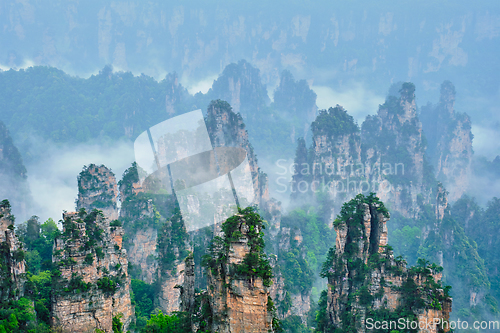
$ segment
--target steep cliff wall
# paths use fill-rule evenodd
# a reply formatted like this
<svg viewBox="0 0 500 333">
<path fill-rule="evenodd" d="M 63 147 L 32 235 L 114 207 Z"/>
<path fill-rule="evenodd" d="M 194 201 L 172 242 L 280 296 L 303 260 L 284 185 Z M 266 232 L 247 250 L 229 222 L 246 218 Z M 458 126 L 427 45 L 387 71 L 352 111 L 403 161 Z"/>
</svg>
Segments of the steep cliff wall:
<svg viewBox="0 0 500 333">
<path fill-rule="evenodd" d="M 297 137 L 306 137 L 310 126 L 309 124 L 314 121 L 317 115 L 316 94 L 309 86 L 305 80 L 295 81 L 293 76 L 290 71 L 284 70 L 281 74 L 279 84 L 274 93 L 274 99 L 273 106 L 283 118 L 295 121 L 290 134 L 290 140 L 294 143 Z M 296 121 L 301 122 L 300 127 L 295 123 Z"/>
<path fill-rule="evenodd" d="M 124 240 L 124 247 L 127 251 L 131 273 L 133 278 L 140 279 L 150 284 L 154 281 L 158 265 L 157 260 L 157 235 L 158 223 L 155 223 L 155 218 L 158 219 L 155 215 L 155 209 L 152 198 L 144 193 L 144 189 L 140 184 L 137 166 L 135 163 L 125 171 L 122 178 L 119 182 L 120 199 L 121 203 L 120 216 L 120 220 L 123 221 L 125 235 Z"/>
<path fill-rule="evenodd" d="M 264 207 L 269 198 L 269 194 L 267 180 L 267 175 L 261 172 L 257 163 L 257 159 L 252 146 L 248 138 L 248 133 L 245 128 L 245 125 L 241 116 L 235 113 L 230 105 L 224 101 L 219 100 L 212 101 L 208 107 L 206 121 L 208 132 L 214 147 L 239 147 L 245 149 L 252 176 L 255 196 L 254 202 Z"/>
<path fill-rule="evenodd" d="M 176 311 L 181 311 L 182 299 L 182 286 L 184 286 L 187 294 L 194 293 L 194 286 L 189 279 L 184 283 L 187 272 L 191 272 L 192 267 L 186 267 L 185 259 L 188 255 L 189 244 L 188 242 L 189 238 L 179 210 L 177 209 L 172 217 L 168 219 L 163 223 L 158 235 L 157 251 L 159 260 L 157 274 L 157 281 L 159 285 L 158 305 L 164 312 L 169 313 Z"/>
<path fill-rule="evenodd" d="M 118 189 L 115 175 L 107 168 L 103 165 L 99 166 L 92 164 L 85 167 L 78 177 L 78 189 L 77 210 L 83 208 L 89 212 L 95 209 L 102 210 L 106 217 L 113 220 L 118 218 L 117 200 L 118 196 Z"/>
<path fill-rule="evenodd" d="M 77 212 L 63 214 L 63 234 L 54 244 L 53 263 L 59 267 L 60 274 L 55 278 L 54 284 L 52 321 L 53 325 L 62 327 L 65 332 L 85 332 L 90 329 L 98 328 L 107 332 L 112 332 L 112 325 L 113 317 L 119 316 L 126 329 L 134 319 L 134 311 L 130 298 L 130 278 L 127 273 L 128 262 L 126 252 L 122 247 L 123 229 L 116 221 L 111 221 L 96 210 L 88 214 L 83 210 Z"/>
<path fill-rule="evenodd" d="M 14 232 L 14 217 L 11 213 L 11 207 L 8 200 L 3 200 L 0 204 L 0 284 L 0 302 L 12 300 L 17 300 L 23 296 L 26 268 L 22 246 L 18 240 Z"/>
<path fill-rule="evenodd" d="M 220 77 L 214 82 L 212 87 L 207 94 L 212 99 L 221 99 L 229 102 L 235 113 L 240 113 L 245 120 L 255 118 L 264 108 L 266 104 L 269 104 L 269 99 L 266 88 L 262 83 L 260 79 L 259 70 L 251 65 L 246 60 L 241 60 L 237 63 L 229 64 L 224 70 Z"/>
<path fill-rule="evenodd" d="M 328 195 L 333 204 L 332 209 L 332 216 L 336 215 L 335 208 L 340 208 L 340 203 L 360 192 L 359 183 L 362 173 L 355 171 L 361 162 L 361 144 L 358 126 L 344 108 L 338 105 L 328 110 L 322 110 L 311 126 L 313 134 L 313 144 L 310 152 L 306 149 L 304 140 L 299 141 L 295 162 L 295 168 L 292 183 L 292 198 L 303 200 L 319 191 Z"/>
<path fill-rule="evenodd" d="M 115 178 L 111 171 L 104 166 L 90 165 L 84 169 L 78 178 L 79 194 L 77 204 L 80 211 L 63 214 L 63 233 L 54 243 L 53 261 L 60 273 L 54 278 L 52 324 L 68 332 L 84 332 L 97 328 L 112 333 L 113 317 L 120 318 L 126 330 L 134 319 L 134 311 L 130 297 L 130 278 L 127 272 L 128 264 L 127 253 L 123 246 L 123 230 L 120 221 L 113 219 L 119 215 L 116 208 L 117 194 L 117 186 Z M 95 209 L 86 213 L 85 208 L 103 208 L 105 214 Z"/>
<path fill-rule="evenodd" d="M 337 234 L 336 245 L 330 251 L 327 261 L 323 267 L 322 275 L 328 278 L 327 312 L 327 327 L 338 328 L 345 332 L 368 332 L 370 322 L 394 320 L 405 317 L 410 321 L 424 322 L 426 318 L 437 318 L 443 321 L 448 321 L 451 310 L 451 299 L 441 285 L 441 268 L 435 265 L 429 265 L 425 262 L 419 262 L 418 267 L 406 268 L 404 259 L 394 258 L 391 248 L 387 244 L 387 229 L 386 225 L 389 215 L 383 204 L 374 196 L 366 197 L 360 194 L 343 206 L 341 214 L 334 224 Z M 435 324 L 420 330 L 419 332 L 442 332 L 439 325 Z M 321 328 L 326 332 L 326 327 Z"/>
<path fill-rule="evenodd" d="M 433 184 L 428 184 L 424 160 L 425 143 L 422 139 L 422 126 L 417 114 L 415 99 L 415 86 L 408 82 L 401 85 L 399 91 L 399 97 L 388 96 L 384 104 L 380 106 L 376 116 L 368 116 L 362 126 L 361 134 L 363 161 L 368 182 L 377 186 L 374 191 L 384 202 L 391 203 L 393 209 L 408 217 L 416 217 L 419 211 L 419 205 L 417 201 L 417 195 L 421 194 L 423 199 L 427 203 L 431 202 L 430 193 Z"/>
<path fill-rule="evenodd" d="M 207 292 L 212 315 L 212 331 L 224 333 L 251 332 L 268 332 L 273 330 L 273 311 L 268 288 L 271 284 L 271 267 L 262 251 L 264 245 L 263 236 L 262 220 L 250 207 L 224 222 L 222 226 L 223 233 L 221 237 L 216 237 L 212 244 L 209 255 L 205 260 L 205 264 L 208 270 L 208 285 Z"/>
<path fill-rule="evenodd" d="M 464 198 L 456 202 L 453 215 L 448 202 L 447 193 L 440 183 L 435 200 L 435 219 L 423 228 L 422 235 L 422 243 L 418 253 L 426 259 L 435 262 L 444 267 L 443 274 L 446 283 L 452 286 L 451 293 L 455 310 L 451 317 L 455 320 L 458 318 L 472 322 L 476 320 L 483 320 L 494 313 L 498 312 L 497 302 L 492 300 L 495 293 L 495 282 L 498 277 L 494 274 L 487 274 L 493 266 L 496 271 L 496 265 L 489 260 L 493 259 L 481 249 L 490 248 L 494 253 L 495 249 L 494 242 L 477 238 L 477 235 L 485 235 L 492 232 L 490 223 L 478 223 L 476 214 L 481 214 L 474 205 L 468 205 L 469 198 Z M 487 244 L 480 247 L 477 244 Z M 471 230 L 472 226 L 478 231 Z"/>
<path fill-rule="evenodd" d="M 441 86 L 441 94 L 439 103 L 435 106 L 429 105 L 422 107 L 422 112 L 421 117 L 425 134 L 428 139 L 428 153 L 430 161 L 435 169 L 437 179 L 443 183 L 449 192 L 449 198 L 452 202 L 457 200 L 467 191 L 470 181 L 472 157 L 473 153 L 472 146 L 472 142 L 473 136 L 471 130 L 471 122 L 469 116 L 464 113 L 455 112 L 455 88 L 450 81 L 444 81 Z"/>
</svg>

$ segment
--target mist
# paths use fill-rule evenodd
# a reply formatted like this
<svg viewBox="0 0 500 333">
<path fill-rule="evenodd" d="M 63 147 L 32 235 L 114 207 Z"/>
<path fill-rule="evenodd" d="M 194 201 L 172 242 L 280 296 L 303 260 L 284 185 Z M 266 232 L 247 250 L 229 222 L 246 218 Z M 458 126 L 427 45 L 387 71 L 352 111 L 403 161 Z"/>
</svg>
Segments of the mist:
<svg viewBox="0 0 500 333">
<path fill-rule="evenodd" d="M 43 222 L 49 218 L 57 221 L 62 218 L 62 211 L 74 211 L 78 193 L 77 178 L 85 165 L 94 164 L 99 165 L 103 164 L 114 172 L 118 182 L 121 178 L 124 171 L 131 165 L 134 160 L 133 144 L 129 141 L 119 141 L 114 144 L 93 144 L 59 145 L 49 142 L 44 142 L 45 151 L 41 157 L 26 166 L 28 173 L 28 180 L 34 203 L 28 211 L 29 215 L 38 215 Z"/>
</svg>

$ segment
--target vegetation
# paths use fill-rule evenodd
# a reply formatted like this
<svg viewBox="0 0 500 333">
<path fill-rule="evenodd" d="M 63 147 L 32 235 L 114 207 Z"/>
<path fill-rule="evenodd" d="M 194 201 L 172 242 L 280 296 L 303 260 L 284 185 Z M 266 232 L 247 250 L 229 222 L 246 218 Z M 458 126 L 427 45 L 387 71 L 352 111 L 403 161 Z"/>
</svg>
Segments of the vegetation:
<svg viewBox="0 0 500 333">
<path fill-rule="evenodd" d="M 141 333 L 192 333 L 191 328 L 189 325 L 190 321 L 185 319 L 184 316 L 187 314 L 181 313 L 175 313 L 169 316 L 162 313 L 162 311 L 160 311 L 156 314 L 151 315 L 151 319 L 149 319 L 146 326 L 141 331 Z"/>
<path fill-rule="evenodd" d="M 209 249 L 209 254 L 205 255 L 203 259 L 203 264 L 207 269 L 211 269 L 213 275 L 217 275 L 221 274 L 224 279 L 225 270 L 223 267 L 227 264 L 227 260 L 232 242 L 236 242 L 243 237 L 247 237 L 250 250 L 245 256 L 241 264 L 233 264 L 231 271 L 235 274 L 235 277 L 253 279 L 258 277 L 262 279 L 265 286 L 271 286 L 272 270 L 266 255 L 264 253 L 264 236 L 263 230 L 265 227 L 262 218 L 255 211 L 253 207 L 248 207 L 244 209 L 238 208 L 238 214 L 227 219 L 222 225 L 223 237 L 217 236 L 214 239 Z M 246 236 L 242 233 L 241 228 L 246 228 Z"/>
<path fill-rule="evenodd" d="M 336 106 L 335 108 L 329 108 L 328 111 L 324 110 L 321 110 L 315 121 L 310 125 L 314 136 L 326 135 L 329 140 L 336 138 L 341 135 L 348 135 L 360 132 L 359 129 L 352 116 L 347 113 L 347 111 L 340 106 Z"/>
<path fill-rule="evenodd" d="M 450 287 L 443 287 L 440 281 L 435 281 L 434 275 L 440 272 L 444 269 L 423 259 L 419 259 L 415 267 L 405 268 L 406 261 L 400 257 L 393 259 L 393 252 L 392 247 L 386 246 L 381 249 L 377 238 L 366 235 L 364 220 L 365 210 L 368 206 L 374 223 L 378 222 L 376 212 L 389 217 L 388 211 L 380 200 L 373 193 L 368 196 L 360 194 L 353 199 L 343 205 L 342 209 L 334 223 L 336 230 L 345 232 L 345 245 L 342 251 L 331 248 L 321 270 L 321 276 L 327 278 L 332 292 L 339 292 L 338 288 L 342 288 L 346 279 L 349 286 L 349 291 L 347 295 L 339 294 L 338 304 L 340 304 L 340 323 L 336 327 L 328 320 L 326 305 L 326 292 L 322 293 L 319 303 L 316 317 L 317 327 L 321 328 L 321 332 L 357 332 L 360 324 L 357 306 L 363 307 L 367 317 L 376 320 L 384 320 L 404 318 L 410 320 L 417 319 L 416 311 L 422 309 L 434 309 L 441 310 L 444 303 L 448 299 Z M 385 295 L 384 287 L 389 287 L 401 293 L 401 301 L 398 307 L 394 309 L 390 309 L 383 306 L 375 308 L 373 304 L 376 299 L 380 299 Z M 370 292 L 371 283 L 374 276 L 373 271 L 380 272 L 379 290 L 375 293 Z M 404 281 L 400 288 L 386 284 L 386 280 L 401 277 Z M 422 281 L 418 286 L 415 280 Z M 367 263 L 363 260 L 367 255 Z M 372 233 L 374 225 L 372 222 Z"/>
</svg>

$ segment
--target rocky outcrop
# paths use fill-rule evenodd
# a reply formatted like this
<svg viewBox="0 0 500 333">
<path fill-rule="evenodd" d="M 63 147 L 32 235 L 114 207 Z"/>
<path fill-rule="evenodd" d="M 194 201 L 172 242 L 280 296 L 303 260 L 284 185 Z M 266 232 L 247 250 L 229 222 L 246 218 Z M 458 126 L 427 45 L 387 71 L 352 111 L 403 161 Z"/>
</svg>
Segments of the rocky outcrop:
<svg viewBox="0 0 500 333">
<path fill-rule="evenodd" d="M 473 153 L 472 144 L 473 136 L 471 130 L 471 122 L 469 116 L 464 113 L 455 112 L 455 88 L 450 81 L 445 81 L 441 86 L 441 94 L 439 103 L 435 106 L 429 105 L 422 107 L 421 117 L 425 134 L 428 140 L 428 153 L 431 163 L 434 167 L 437 179 L 442 182 L 449 192 L 449 198 L 452 202 L 458 200 L 467 190 L 470 182 L 472 158 Z"/>
<path fill-rule="evenodd" d="M 184 287 L 185 295 L 194 293 L 194 285 L 191 280 L 194 276 L 191 271 L 195 268 L 191 266 L 189 261 L 187 269 L 185 259 L 187 258 L 189 245 L 188 242 L 189 238 L 179 210 L 177 209 L 174 215 L 163 223 L 162 227 L 158 235 L 157 249 L 159 261 L 156 279 L 159 285 L 158 302 L 159 308 L 166 313 L 181 311 L 182 299 L 182 290 Z M 185 284 L 185 278 L 187 271 L 190 275 Z"/>
<path fill-rule="evenodd" d="M 127 273 L 128 262 L 126 252 L 122 247 L 122 240 L 123 232 L 122 227 L 115 222 L 111 222 L 101 213 L 97 211 L 87 214 L 83 210 L 77 212 L 63 214 L 63 232 L 62 237 L 56 240 L 54 247 L 53 261 L 59 268 L 60 275 L 56 279 L 53 303 L 52 321 L 53 325 L 62 327 L 65 332 L 85 332 L 89 329 L 98 328 L 107 332 L 112 332 L 112 323 L 113 317 L 120 317 L 126 329 L 134 319 L 134 309 L 131 303 L 130 294 L 130 278 Z"/>
<path fill-rule="evenodd" d="M 236 64 L 234 63 L 226 66 L 223 72 L 218 79 L 214 82 L 212 87 L 207 94 L 212 100 L 221 99 L 229 102 L 235 113 L 240 113 L 245 120 L 250 119 L 254 119 L 263 110 L 265 105 L 270 103 L 266 88 L 261 82 L 260 77 L 259 70 L 250 65 L 246 60 L 241 60 Z"/>
<path fill-rule="evenodd" d="M 119 182 L 120 200 L 121 200 L 120 219 L 123 223 L 126 238 L 124 242 L 124 248 L 127 250 L 132 277 L 143 281 L 149 284 L 153 283 L 158 266 L 156 249 L 157 247 L 158 226 L 155 222 L 155 210 L 153 199 L 144 193 L 145 189 L 140 184 L 137 164 L 135 163 L 125 171 L 122 178 Z"/>
<path fill-rule="evenodd" d="M 228 219 L 222 226 L 224 232 L 222 237 L 217 237 L 212 244 L 210 257 L 206 263 L 208 271 L 208 285 L 207 292 L 213 319 L 211 328 L 213 332 L 228 333 L 268 332 L 273 330 L 269 289 L 271 282 L 271 267 L 262 252 L 263 238 L 262 221 L 259 216 L 247 209 L 239 214 Z"/>
<path fill-rule="evenodd" d="M 345 109 L 340 106 L 321 111 L 311 126 L 313 134 L 313 146 L 308 151 L 304 140 L 299 140 L 295 160 L 295 169 L 292 181 L 292 199 L 302 200 L 317 196 L 318 192 L 327 193 L 331 203 L 331 209 L 327 217 L 332 221 L 339 211 L 342 203 L 352 198 L 359 193 L 376 193 L 381 198 L 392 205 L 393 209 L 408 217 L 417 217 L 420 207 L 416 196 L 422 194 L 424 203 L 431 203 L 432 184 L 424 181 L 425 171 L 424 157 L 425 145 L 422 136 L 422 126 L 418 118 L 414 94 L 415 88 L 412 83 L 405 83 L 400 86 L 399 97 L 388 96 L 385 103 L 380 106 L 377 115 L 367 117 L 360 129 Z"/>
<path fill-rule="evenodd" d="M 361 174 L 355 172 L 355 167 L 361 164 L 361 144 L 358 126 L 344 108 L 338 105 L 328 110 L 322 110 L 316 119 L 311 125 L 313 135 L 312 154 L 306 149 L 304 140 L 299 140 L 292 183 L 292 197 L 301 200 L 320 191 L 328 194 L 331 200 L 338 204 L 360 192 L 358 186 L 354 185 Z M 334 214 L 336 208 L 332 207 L 332 214 Z"/>
<path fill-rule="evenodd" d="M 430 192 L 432 184 L 424 183 L 424 160 L 425 144 L 422 138 L 422 125 L 418 117 L 415 99 L 415 86 L 408 82 L 400 85 L 399 96 L 388 96 L 384 104 L 380 106 L 376 116 L 368 116 L 362 126 L 361 136 L 363 161 L 368 182 L 372 188 L 371 192 L 375 192 L 384 202 L 391 203 L 393 209 L 408 217 L 417 217 L 420 208 L 417 199 L 417 195 L 421 194 L 427 204 L 431 202 Z"/>
<path fill-rule="evenodd" d="M 269 193 L 267 179 L 267 175 L 261 172 L 257 163 L 257 159 L 252 146 L 248 138 L 248 134 L 245 128 L 245 125 L 241 116 L 233 111 L 232 107 L 226 102 L 221 100 L 217 100 L 211 102 L 207 110 L 207 115 L 206 120 L 207 128 L 213 147 L 237 147 L 245 149 L 252 176 L 254 191 L 255 195 L 254 199 L 254 203 L 258 204 L 264 207 L 269 198 Z"/>
<path fill-rule="evenodd" d="M 410 321 L 424 322 L 430 318 L 438 318 L 442 321 L 449 320 L 451 309 L 451 299 L 441 284 L 442 268 L 420 261 L 416 267 L 407 268 L 404 260 L 394 257 L 391 249 L 387 244 L 387 229 L 386 225 L 389 215 L 383 204 L 374 196 L 365 197 L 359 194 L 356 198 L 345 204 L 339 217 L 335 222 L 335 228 L 337 232 L 336 245 L 330 250 L 327 263 L 323 269 L 322 275 L 328 278 L 327 317 L 330 327 L 338 328 L 345 332 L 368 332 L 370 322 L 385 320 L 407 316 Z M 439 325 L 433 324 L 430 328 L 426 326 L 418 332 L 442 332 Z"/>
<path fill-rule="evenodd" d="M 11 213 L 11 207 L 8 200 L 3 200 L 0 204 L 0 288 L 0 301 L 17 300 L 23 296 L 26 268 L 23 249 L 14 232 L 14 217 Z"/>
<path fill-rule="evenodd" d="M 128 264 L 127 253 L 123 246 L 123 229 L 120 221 L 113 219 L 119 215 L 116 210 L 117 190 L 116 181 L 111 171 L 104 166 L 90 165 L 84 169 L 78 178 L 79 192 L 77 204 L 80 209 L 76 212 L 63 213 L 63 233 L 54 243 L 53 261 L 60 273 L 55 277 L 52 304 L 52 324 L 61 328 L 67 332 L 86 332 L 97 328 L 112 333 L 113 318 L 120 318 L 126 330 L 134 319 L 134 308 L 131 303 L 130 294 L 130 278 L 127 272 Z M 84 208 L 104 208 L 104 213 L 96 209 L 88 213 Z"/>
<path fill-rule="evenodd" d="M 285 119 L 296 118 L 303 124 L 304 124 L 302 128 L 297 128 L 297 132 L 293 126 L 290 136 L 292 142 L 295 142 L 295 136 L 300 137 L 306 137 L 309 128 L 309 124 L 314 121 L 317 115 L 316 97 L 317 97 L 316 93 L 309 87 L 308 83 L 304 80 L 295 81 L 293 76 L 290 71 L 284 70 L 280 76 L 280 81 L 278 86 L 274 92 L 274 101 L 273 106 Z"/>
<path fill-rule="evenodd" d="M 118 189 L 115 176 L 110 169 L 106 168 L 104 165 L 99 166 L 91 164 L 85 167 L 78 177 L 78 190 L 77 209 L 83 208 L 89 212 L 95 209 L 101 210 L 107 218 L 113 220 L 118 218 L 117 200 L 118 196 Z"/>
</svg>

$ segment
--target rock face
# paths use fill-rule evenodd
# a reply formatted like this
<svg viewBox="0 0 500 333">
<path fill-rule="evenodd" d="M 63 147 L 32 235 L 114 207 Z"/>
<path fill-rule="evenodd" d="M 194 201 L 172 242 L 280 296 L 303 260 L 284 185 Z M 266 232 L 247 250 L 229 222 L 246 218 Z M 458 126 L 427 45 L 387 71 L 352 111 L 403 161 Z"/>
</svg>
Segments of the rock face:
<svg viewBox="0 0 500 333">
<path fill-rule="evenodd" d="M 223 226 L 224 233 L 222 238 L 216 238 L 212 246 L 211 261 L 208 268 L 208 297 L 212 314 L 212 332 L 231 333 L 267 332 L 272 331 L 272 315 L 269 302 L 269 288 L 271 273 L 269 264 L 265 265 L 261 260 L 263 259 L 261 251 L 256 249 L 256 244 L 260 243 L 262 228 L 260 223 L 255 224 L 251 217 L 247 218 L 247 215 L 236 215 L 227 220 Z M 256 266 L 252 266 L 250 257 L 254 258 Z M 268 275 L 261 276 L 263 271 Z"/>
<path fill-rule="evenodd" d="M 292 183 L 292 197 L 300 200 L 317 195 L 317 191 L 327 193 L 332 204 L 329 218 L 333 221 L 339 210 L 342 202 L 349 200 L 359 193 L 367 194 L 373 192 L 406 217 L 416 217 L 420 209 L 416 196 L 421 193 L 425 203 L 429 203 L 431 188 L 424 180 L 424 157 L 425 145 L 422 139 L 422 126 L 417 116 L 413 83 L 404 83 L 399 90 L 399 97 L 389 96 L 384 104 L 380 106 L 377 115 L 367 117 L 360 130 L 352 117 L 340 106 L 321 111 L 311 126 L 313 134 L 313 145 L 309 151 L 304 141 L 299 140 L 295 161 L 295 170 Z"/>
<path fill-rule="evenodd" d="M 54 246 L 53 261 L 59 268 L 60 275 L 56 278 L 55 289 L 53 296 L 52 324 L 68 332 L 84 332 L 98 328 L 107 332 L 112 332 L 112 322 L 114 317 L 119 317 L 126 330 L 134 318 L 134 308 L 131 303 L 130 294 L 130 278 L 127 272 L 128 263 L 126 251 L 123 247 L 123 230 L 119 221 L 112 219 L 117 216 L 116 207 L 117 194 L 115 177 L 107 167 L 90 165 L 83 170 L 78 179 L 80 192 L 78 201 L 79 211 L 63 214 L 63 232 L 61 237 L 56 240 Z M 106 209 L 104 214 L 97 210 L 87 213 L 83 207 L 96 207 L 96 205 Z"/>
<path fill-rule="evenodd" d="M 456 112 L 454 108 L 456 91 L 451 81 L 445 81 L 441 86 L 441 94 L 439 103 L 436 106 L 428 105 L 422 108 L 422 113 L 421 117 L 425 134 L 428 140 L 428 153 L 431 163 L 435 169 L 437 179 L 442 182 L 449 192 L 449 198 L 452 202 L 458 200 L 465 192 L 468 188 L 471 174 L 471 167 L 473 151 L 472 148 L 472 142 L 473 136 L 471 130 L 471 122 L 468 114 Z"/>
<path fill-rule="evenodd" d="M 416 217 L 419 211 L 419 207 L 416 196 L 421 193 L 426 203 L 430 200 L 428 184 L 424 184 L 424 159 L 425 145 L 422 139 L 422 125 L 417 114 L 415 99 L 415 86 L 408 82 L 401 85 L 399 91 L 399 97 L 388 96 L 384 104 L 380 106 L 377 116 L 368 116 L 362 126 L 361 136 L 363 161 L 368 182 L 376 186 L 375 191 L 382 200 L 391 204 L 393 208 L 407 217 Z"/>
<path fill-rule="evenodd" d="M 351 197 L 359 192 L 358 186 L 352 184 L 351 179 L 359 178 L 360 174 L 355 174 L 355 167 L 361 164 L 361 144 L 358 126 L 354 122 L 352 116 L 348 115 L 345 109 L 338 105 L 334 108 L 330 108 L 328 111 L 322 110 L 311 126 L 313 136 L 312 155 L 307 151 L 304 140 L 299 140 L 295 163 L 295 171 L 292 183 L 292 198 L 302 199 L 318 191 L 328 192 L 330 198 L 335 202 L 342 202 L 347 198 Z"/>
<path fill-rule="evenodd" d="M 231 105 L 224 101 L 219 100 L 212 101 L 208 107 L 206 120 L 207 128 L 213 147 L 239 147 L 245 149 L 251 172 L 255 192 L 254 202 L 264 207 L 269 198 L 269 194 L 267 180 L 267 175 L 261 172 L 257 163 L 257 159 L 252 146 L 249 141 L 247 132 L 245 129 L 245 125 L 241 116 L 233 111 Z"/>
<path fill-rule="evenodd" d="M 300 137 L 306 137 L 309 128 L 309 124 L 314 121 L 317 115 L 316 94 L 309 86 L 305 80 L 295 81 L 293 76 L 290 71 L 284 70 L 280 76 L 280 82 L 274 93 L 274 107 L 286 118 L 298 117 L 304 125 L 295 132 L 295 127 L 292 128 L 291 141 L 295 143 L 295 136 Z"/>
<path fill-rule="evenodd" d="M 456 202 L 454 206 L 455 214 L 452 216 L 447 197 L 447 193 L 441 184 L 439 184 L 435 200 L 435 222 L 423 227 L 422 248 L 430 249 L 426 255 L 426 259 L 437 262 L 444 267 L 443 273 L 447 283 L 453 286 L 451 293 L 453 297 L 453 304 L 455 311 L 452 315 L 453 319 L 457 319 L 459 313 L 472 312 L 467 316 L 460 315 L 460 320 L 467 320 L 471 322 L 477 319 L 470 309 L 488 309 L 476 312 L 489 311 L 489 300 L 492 296 L 496 275 L 488 276 L 488 267 L 491 263 L 475 242 L 477 234 L 485 235 L 496 234 L 489 229 L 491 224 L 485 223 L 476 224 L 479 213 L 471 202 L 469 198 L 465 197 Z M 477 244 L 486 244 L 494 249 L 494 242 L 481 240 Z M 472 220 L 470 221 L 460 221 L 461 218 Z M 457 215 L 457 210 L 463 213 Z"/>
<path fill-rule="evenodd" d="M 235 113 L 240 113 L 244 119 L 251 118 L 255 118 L 258 113 L 262 111 L 265 105 L 270 103 L 266 88 L 261 82 L 259 74 L 259 70 L 253 67 L 245 60 L 241 60 L 236 64 L 231 64 L 226 67 L 220 77 L 214 83 L 212 87 L 207 94 L 212 99 L 219 99 L 227 101 L 232 106 Z"/>
<path fill-rule="evenodd" d="M 137 165 L 134 163 L 131 167 L 124 172 L 122 179 L 119 183 L 119 188 L 121 201 L 120 218 L 123 222 L 126 238 L 124 242 L 124 246 L 127 251 L 130 265 L 133 273 L 133 278 L 139 279 L 149 284 L 154 280 L 158 266 L 157 259 L 157 226 L 154 221 L 155 217 L 155 211 L 153 199 L 144 195 L 144 189 L 140 185 Z"/>
<path fill-rule="evenodd" d="M 387 229 L 386 225 L 389 215 L 382 203 L 374 196 L 366 197 L 360 195 L 343 206 L 341 214 L 335 222 L 337 236 L 335 248 L 331 249 L 328 258 L 329 265 L 324 266 L 322 274 L 328 278 L 327 317 L 331 327 L 340 329 L 344 332 L 367 332 L 367 324 L 371 320 L 388 320 L 393 313 L 396 319 L 410 313 L 410 321 L 424 322 L 426 318 L 437 318 L 447 322 L 451 311 L 451 300 L 443 290 L 440 281 L 442 275 L 438 266 L 421 263 L 416 267 L 406 268 L 404 260 L 394 258 L 392 251 L 387 245 Z M 429 331 L 422 330 L 418 332 L 441 332 L 439 325 L 433 325 Z M 384 317 L 383 313 L 390 315 Z"/>
<path fill-rule="evenodd" d="M 89 212 L 95 209 L 102 210 L 106 217 L 113 220 L 118 218 L 117 200 L 118 196 L 118 190 L 115 175 L 107 168 L 104 165 L 98 166 L 91 164 L 85 167 L 78 177 L 78 190 L 77 209 L 83 208 Z"/>
<path fill-rule="evenodd" d="M 182 289 L 186 290 L 186 294 L 194 294 L 194 286 L 189 279 L 184 285 L 186 273 L 186 263 L 184 260 L 188 255 L 188 236 L 180 212 L 177 210 L 173 216 L 163 223 L 162 227 L 159 233 L 157 248 L 159 259 L 159 264 L 157 272 L 157 280 L 160 286 L 160 290 L 158 296 L 158 305 L 164 312 L 169 313 L 181 310 L 182 299 L 181 295 Z M 192 267 L 188 265 L 188 270 L 191 274 Z"/>
<path fill-rule="evenodd" d="M 24 288 L 23 288 L 25 279 L 22 274 L 26 273 L 24 257 L 22 247 L 17 238 L 14 232 L 14 217 L 11 213 L 11 207 L 8 200 L 3 200 L 0 204 L 0 279 L 1 283 L 0 294 L 0 300 L 5 301 L 14 299 L 16 300 L 23 296 Z"/>
</svg>

